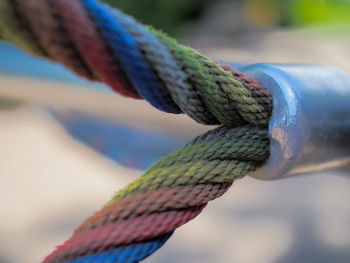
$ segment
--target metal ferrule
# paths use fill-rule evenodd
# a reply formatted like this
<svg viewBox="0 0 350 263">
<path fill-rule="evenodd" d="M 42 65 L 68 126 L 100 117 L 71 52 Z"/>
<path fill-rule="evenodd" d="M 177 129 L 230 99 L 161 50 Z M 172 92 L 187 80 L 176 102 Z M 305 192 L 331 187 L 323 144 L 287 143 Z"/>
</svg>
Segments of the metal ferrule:
<svg viewBox="0 0 350 263">
<path fill-rule="evenodd" d="M 322 66 L 296 65 L 264 64 L 258 64 L 241 67 L 240 71 L 259 81 L 273 94 L 273 111 L 269 126 L 269 133 L 271 144 L 270 156 L 266 164 L 251 176 L 261 179 L 275 179 L 293 175 L 335 170 L 350 171 L 350 76 L 342 71 L 330 67 Z"/>
</svg>

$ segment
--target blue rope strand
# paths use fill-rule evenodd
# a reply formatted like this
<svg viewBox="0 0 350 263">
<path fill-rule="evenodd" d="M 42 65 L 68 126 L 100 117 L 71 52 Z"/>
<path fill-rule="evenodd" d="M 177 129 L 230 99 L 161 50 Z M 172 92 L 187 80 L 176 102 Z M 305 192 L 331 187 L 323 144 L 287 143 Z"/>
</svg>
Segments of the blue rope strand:
<svg viewBox="0 0 350 263">
<path fill-rule="evenodd" d="M 67 263 L 135 263 L 139 262 L 145 258 L 152 254 L 158 249 L 163 246 L 166 241 L 172 236 L 173 232 L 172 232 L 156 238 L 146 241 L 133 244 L 118 247 L 118 248 L 108 250 L 103 252 L 81 257 L 72 261 L 66 262 Z"/>
<path fill-rule="evenodd" d="M 179 113 L 178 107 L 176 106 L 169 105 L 164 97 L 153 71 L 151 67 L 141 52 L 137 43 L 125 28 L 123 28 L 115 18 L 114 14 L 109 7 L 96 1 L 97 0 L 81 0 L 83 4 L 88 11 L 92 18 L 96 21 L 100 28 L 104 37 L 108 40 L 117 60 L 119 60 L 122 68 L 126 73 L 140 96 L 142 97 L 155 107 L 162 111 L 170 113 Z"/>
</svg>

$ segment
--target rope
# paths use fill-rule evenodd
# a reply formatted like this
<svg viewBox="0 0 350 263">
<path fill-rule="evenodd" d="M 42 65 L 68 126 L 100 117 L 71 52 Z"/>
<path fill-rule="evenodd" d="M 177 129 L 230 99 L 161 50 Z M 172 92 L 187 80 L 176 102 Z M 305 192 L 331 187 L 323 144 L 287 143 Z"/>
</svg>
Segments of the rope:
<svg viewBox="0 0 350 263">
<path fill-rule="evenodd" d="M 122 95 L 137 99 L 144 99 L 159 110 L 174 114 L 185 113 L 197 122 L 210 125 L 217 124 L 222 125 L 198 137 L 179 150 L 161 159 L 148 169 L 142 176 L 120 191 L 99 211 L 86 220 L 76 229 L 71 238 L 61 245 L 42 262 L 48 263 L 59 262 L 79 263 L 94 262 L 138 262 L 152 254 L 168 240 L 175 229 L 196 217 L 204 208 L 208 202 L 222 196 L 235 181 L 261 166 L 269 155 L 269 144 L 267 127 L 272 109 L 272 99 L 268 91 L 256 81 L 235 70 L 228 66 L 218 64 L 189 47 L 179 45 L 175 40 L 151 27 L 145 27 L 123 13 L 95 0 L 1 0 L 0 5 L 0 35 L 32 54 L 61 63 L 77 74 L 90 80 L 103 82 Z"/>
</svg>

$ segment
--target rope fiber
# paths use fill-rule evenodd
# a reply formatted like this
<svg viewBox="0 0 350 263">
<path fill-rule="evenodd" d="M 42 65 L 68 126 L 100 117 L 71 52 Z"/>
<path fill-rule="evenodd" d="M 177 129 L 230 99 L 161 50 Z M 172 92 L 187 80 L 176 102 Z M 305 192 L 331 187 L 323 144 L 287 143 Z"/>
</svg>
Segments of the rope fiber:
<svg viewBox="0 0 350 263">
<path fill-rule="evenodd" d="M 43 260 L 44 263 L 85 263 L 89 262 L 110 263 L 120 262 L 127 263 L 139 262 L 153 253 L 165 243 L 177 228 L 195 218 L 204 208 L 208 202 L 222 196 L 236 180 L 259 168 L 269 157 L 269 142 L 267 128 L 272 109 L 272 99 L 270 94 L 261 84 L 228 66 L 218 64 L 195 50 L 179 44 L 164 33 L 151 27 L 142 25 L 127 15 L 95 0 L 0 0 L 0 33 L 2 38 L 17 45 L 30 54 L 61 63 L 80 76 L 93 81 L 104 82 L 121 95 L 136 99 L 143 99 L 161 111 L 176 114 L 184 113 L 197 122 L 204 124 L 220 126 L 198 137 L 182 148 L 156 162 L 139 178 L 116 194 L 104 207 L 82 223 L 69 239 Z"/>
</svg>

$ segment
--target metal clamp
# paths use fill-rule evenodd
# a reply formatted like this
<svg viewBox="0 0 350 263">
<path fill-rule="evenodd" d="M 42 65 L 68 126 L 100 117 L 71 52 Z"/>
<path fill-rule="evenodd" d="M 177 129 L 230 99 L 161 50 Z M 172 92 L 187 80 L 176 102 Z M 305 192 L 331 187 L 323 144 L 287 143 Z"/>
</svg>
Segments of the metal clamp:
<svg viewBox="0 0 350 263">
<path fill-rule="evenodd" d="M 273 111 L 269 127 L 269 134 L 271 141 L 271 147 L 270 157 L 265 165 L 251 176 L 261 179 L 275 179 L 292 175 L 310 173 L 335 169 L 350 169 L 350 76 L 339 70 L 330 67 L 322 66 L 266 64 L 256 64 L 242 67 L 239 70 L 262 83 L 265 87 L 271 91 L 273 98 Z"/>
</svg>

